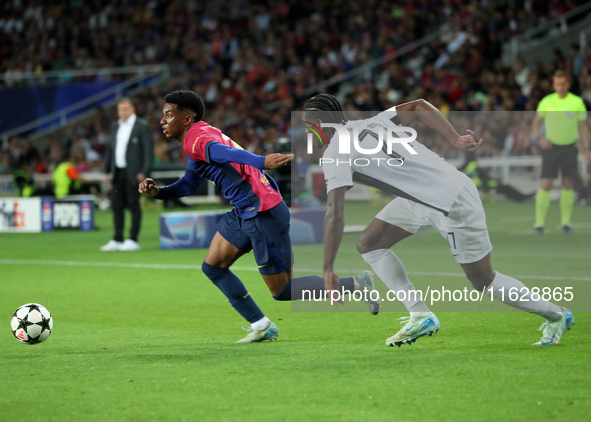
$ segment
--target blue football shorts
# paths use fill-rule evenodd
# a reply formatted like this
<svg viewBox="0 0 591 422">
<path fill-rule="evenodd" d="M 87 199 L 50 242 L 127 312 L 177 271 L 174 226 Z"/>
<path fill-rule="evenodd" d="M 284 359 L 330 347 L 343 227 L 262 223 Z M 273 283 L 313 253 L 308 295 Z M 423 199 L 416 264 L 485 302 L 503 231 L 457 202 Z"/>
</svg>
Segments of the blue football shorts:
<svg viewBox="0 0 591 422">
<path fill-rule="evenodd" d="M 293 266 L 293 256 L 290 233 L 290 214 L 287 205 L 282 201 L 276 206 L 268 210 L 260 212 L 253 218 L 242 220 L 233 209 L 224 215 L 217 225 L 217 231 L 230 243 L 241 251 L 247 253 L 252 250 L 260 273 L 266 275 L 277 274 Z"/>
</svg>

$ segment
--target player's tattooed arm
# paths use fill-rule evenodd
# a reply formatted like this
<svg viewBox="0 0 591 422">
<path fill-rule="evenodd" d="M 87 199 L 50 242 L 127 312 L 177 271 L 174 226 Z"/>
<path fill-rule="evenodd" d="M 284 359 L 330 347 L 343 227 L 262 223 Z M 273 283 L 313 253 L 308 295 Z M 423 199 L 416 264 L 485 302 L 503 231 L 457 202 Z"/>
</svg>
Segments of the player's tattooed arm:
<svg viewBox="0 0 591 422">
<path fill-rule="evenodd" d="M 339 280 L 337 275 L 334 271 L 334 264 L 336 257 L 343 235 L 345 222 L 344 221 L 344 200 L 347 187 L 342 187 L 331 190 L 328 194 L 327 207 L 324 222 L 324 263 L 323 268 L 325 287 L 326 291 L 338 290 L 339 284 Z"/>
</svg>

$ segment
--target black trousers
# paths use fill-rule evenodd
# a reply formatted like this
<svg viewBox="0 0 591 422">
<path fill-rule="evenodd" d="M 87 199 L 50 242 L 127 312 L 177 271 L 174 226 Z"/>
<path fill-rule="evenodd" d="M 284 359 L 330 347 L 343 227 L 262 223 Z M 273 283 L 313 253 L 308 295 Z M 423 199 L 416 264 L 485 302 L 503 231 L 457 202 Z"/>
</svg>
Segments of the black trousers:
<svg viewBox="0 0 591 422">
<path fill-rule="evenodd" d="M 142 214 L 140 204 L 140 198 L 141 194 L 138 191 L 139 182 L 131 184 L 125 168 L 117 168 L 112 183 L 113 188 L 112 195 L 112 204 L 114 227 L 114 241 L 123 242 L 124 222 L 124 214 L 125 208 L 129 209 L 131 214 L 131 226 L 129 238 L 137 242 L 141 224 Z"/>
</svg>

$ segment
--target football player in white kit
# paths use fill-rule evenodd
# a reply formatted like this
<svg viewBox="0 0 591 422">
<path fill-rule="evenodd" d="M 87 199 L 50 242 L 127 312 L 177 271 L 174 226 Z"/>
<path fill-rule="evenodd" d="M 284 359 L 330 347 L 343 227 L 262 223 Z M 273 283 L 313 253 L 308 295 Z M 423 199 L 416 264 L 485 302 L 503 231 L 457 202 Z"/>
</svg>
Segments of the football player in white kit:
<svg viewBox="0 0 591 422">
<path fill-rule="evenodd" d="M 439 132 L 456 147 L 468 151 L 476 150 L 484 142 L 468 129 L 466 135 L 459 135 L 445 116 L 425 100 L 417 100 L 393 107 L 369 119 L 353 121 L 347 119 L 338 100 L 330 94 L 320 94 L 309 99 L 304 106 L 303 120 L 319 126 L 323 123 L 331 123 L 334 129 L 324 129 L 331 139 L 327 146 L 315 139 L 316 145 L 324 149 L 321 161 L 327 186 L 327 206 L 324 224 L 324 274 L 326 291 L 338 289 L 338 278 L 333 267 L 344 230 L 344 193 L 358 181 L 398 196 L 382 209 L 358 238 L 357 247 L 363 258 L 410 312 L 410 316 L 403 319 L 404 327 L 385 342 L 389 347 L 412 343 L 418 338 L 439 331 L 439 321 L 417 294 L 407 294 L 415 290 L 408 278 L 403 264 L 390 248 L 402 240 L 414 234 L 421 235 L 434 228 L 448 241 L 451 251 L 475 289 L 518 309 L 536 314 L 544 318 L 542 339 L 534 345 L 557 345 L 566 331 L 574 324 L 574 316 L 569 310 L 549 302 L 534 294 L 520 281 L 492 269 L 490 255 L 492 248 L 486 225 L 486 216 L 476 187 L 470 178 L 416 140 L 410 141 L 408 137 L 415 130 L 409 127 L 415 120 Z M 384 143 L 388 133 L 393 137 L 406 137 L 408 141 Z M 349 142 L 345 149 L 339 145 Z M 366 153 L 373 149 L 371 156 Z M 519 293 L 509 295 L 510 291 Z"/>
</svg>

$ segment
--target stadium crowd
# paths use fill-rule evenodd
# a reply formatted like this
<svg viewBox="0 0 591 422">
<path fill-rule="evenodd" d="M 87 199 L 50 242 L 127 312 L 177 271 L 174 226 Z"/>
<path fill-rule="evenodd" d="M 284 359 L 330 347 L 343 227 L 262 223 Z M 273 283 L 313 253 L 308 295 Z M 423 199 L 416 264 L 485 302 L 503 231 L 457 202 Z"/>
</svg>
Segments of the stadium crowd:
<svg viewBox="0 0 591 422">
<path fill-rule="evenodd" d="M 290 111 L 300 109 L 311 87 L 338 94 L 345 110 L 382 110 L 395 104 L 423 97 L 444 112 L 474 110 L 533 111 L 542 97 L 552 91 L 550 76 L 559 67 L 573 75 L 573 91 L 591 103 L 591 47 L 582 52 L 575 44 L 567 51 L 555 51 L 551 67 L 520 61 L 509 69 L 501 62 L 502 46 L 509 39 L 584 3 L 580 0 L 537 1 L 469 0 L 406 0 L 395 3 L 377 0 L 344 3 L 336 0 L 295 1 L 232 0 L 224 2 L 171 1 L 154 0 L 147 3 L 96 1 L 9 0 L 0 6 L 0 73 L 3 86 L 17 86 L 27 83 L 26 75 L 51 70 L 61 71 L 60 83 L 87 81 L 95 77 L 76 77 L 67 70 L 166 63 L 171 66 L 173 76 L 162 86 L 148 88 L 135 98 L 137 115 L 147 118 L 153 128 L 156 164 L 185 160 L 180 148 L 164 143 L 159 125 L 164 93 L 177 89 L 191 89 L 201 94 L 206 102 L 206 119 L 253 153 L 266 154 L 272 150 L 276 139 L 290 135 Z M 100 170 L 110 127 L 117 118 L 113 110 L 99 110 L 91 120 L 69 126 L 64 136 L 46 139 L 41 150 L 24 138 L 12 137 L 0 153 L 0 173 L 9 173 L 14 166 L 47 173 L 68 151 L 78 171 Z M 537 153 L 529 138 L 529 126 L 516 122 L 505 135 L 492 134 L 484 152 L 488 155 Z M 322 83 L 364 63 L 387 56 L 437 30 L 440 35 L 418 49 L 367 72 L 325 88 Z M 447 157 L 459 156 L 451 147 L 439 143 L 428 146 Z M 513 138 L 509 148 L 505 139 Z"/>
</svg>

